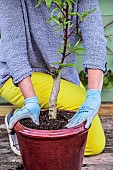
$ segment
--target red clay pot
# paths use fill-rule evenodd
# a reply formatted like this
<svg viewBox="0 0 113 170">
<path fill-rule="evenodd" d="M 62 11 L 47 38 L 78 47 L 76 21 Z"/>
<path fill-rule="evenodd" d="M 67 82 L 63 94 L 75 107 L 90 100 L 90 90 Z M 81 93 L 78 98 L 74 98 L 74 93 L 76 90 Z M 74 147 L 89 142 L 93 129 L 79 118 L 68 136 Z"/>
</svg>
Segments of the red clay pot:
<svg viewBox="0 0 113 170">
<path fill-rule="evenodd" d="M 88 129 L 87 131 L 84 127 L 85 123 L 73 128 L 64 129 L 60 130 L 36 130 L 25 127 L 18 122 L 15 126 L 14 129 L 17 134 L 20 150 L 25 170 L 81 170 L 83 161 L 84 153 Z"/>
</svg>

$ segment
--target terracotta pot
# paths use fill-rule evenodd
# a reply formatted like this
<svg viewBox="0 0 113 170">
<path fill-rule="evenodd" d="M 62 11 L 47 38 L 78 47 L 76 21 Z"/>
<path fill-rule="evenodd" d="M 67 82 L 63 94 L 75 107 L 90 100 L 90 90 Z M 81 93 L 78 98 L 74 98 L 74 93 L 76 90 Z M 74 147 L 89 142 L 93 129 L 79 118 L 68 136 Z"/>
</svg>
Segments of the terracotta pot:
<svg viewBox="0 0 113 170">
<path fill-rule="evenodd" d="M 64 129 L 60 130 L 36 130 L 25 127 L 18 122 L 15 126 L 14 129 L 17 134 L 20 150 L 25 170 L 81 170 L 83 161 L 84 153 L 88 129 L 87 131 L 84 127 L 85 123 L 73 128 Z"/>
</svg>

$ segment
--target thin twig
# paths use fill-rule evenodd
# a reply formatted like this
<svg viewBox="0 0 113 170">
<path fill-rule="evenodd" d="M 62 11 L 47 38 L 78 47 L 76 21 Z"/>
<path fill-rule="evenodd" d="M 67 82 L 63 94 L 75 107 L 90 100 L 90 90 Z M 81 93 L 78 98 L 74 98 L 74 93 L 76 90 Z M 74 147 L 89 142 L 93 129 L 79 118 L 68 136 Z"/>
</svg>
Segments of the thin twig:
<svg viewBox="0 0 113 170">
<path fill-rule="evenodd" d="M 63 63 L 65 58 L 66 50 L 67 46 L 68 32 L 68 24 L 66 24 L 66 28 L 64 30 L 64 47 L 62 56 L 61 63 Z M 66 4 L 66 22 L 68 22 L 68 4 Z"/>
<path fill-rule="evenodd" d="M 58 6 L 59 5 L 55 3 L 57 6 L 59 8 L 61 12 L 65 19 L 65 17 L 66 17 L 64 12 L 63 11 L 60 7 L 61 6 Z"/>
<path fill-rule="evenodd" d="M 105 29 L 109 26 L 113 24 L 113 21 L 112 21 L 109 23 L 105 26 L 104 25 L 104 29 Z"/>
<path fill-rule="evenodd" d="M 73 34 L 74 34 L 76 30 L 77 30 L 79 26 L 77 25 L 71 32 L 68 36 L 67 38 L 68 38 Z"/>
</svg>

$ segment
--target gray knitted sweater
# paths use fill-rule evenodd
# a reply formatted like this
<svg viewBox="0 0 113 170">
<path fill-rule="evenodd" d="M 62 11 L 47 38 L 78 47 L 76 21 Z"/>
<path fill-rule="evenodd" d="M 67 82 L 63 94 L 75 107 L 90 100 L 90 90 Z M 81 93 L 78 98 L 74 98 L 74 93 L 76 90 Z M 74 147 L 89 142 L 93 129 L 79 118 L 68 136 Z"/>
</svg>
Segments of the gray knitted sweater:
<svg viewBox="0 0 113 170">
<path fill-rule="evenodd" d="M 6 80 L 12 76 L 14 84 L 16 84 L 26 77 L 30 75 L 35 71 L 40 72 L 44 72 L 50 74 L 49 69 L 55 61 L 60 61 L 60 53 L 56 58 L 57 50 L 61 45 L 62 40 L 57 33 L 50 24 L 45 21 L 50 17 L 50 12 L 46 7 L 44 2 L 39 6 L 41 7 L 35 8 L 37 0 L 0 0 L 0 28 L 1 32 L 0 47 L 0 86 L 2 86 Z M 86 10 L 86 9 L 90 10 L 96 8 L 96 11 L 89 15 L 87 20 L 82 22 L 80 26 L 81 31 L 83 40 L 84 46 L 86 50 L 84 57 L 84 62 L 83 64 L 84 68 L 92 68 L 96 69 L 97 68 L 105 71 L 106 55 L 106 40 L 104 36 L 104 32 L 102 22 L 99 6 L 97 0 L 76 0 L 76 4 L 74 6 L 74 10 L 80 13 Z M 74 67 L 68 67 L 62 71 L 62 78 L 72 82 L 78 85 L 80 82 L 78 74 Z M 75 63 L 76 59 L 75 55 L 70 55 L 65 62 L 70 62 Z M 76 35 L 73 35 L 70 40 L 72 45 L 76 42 Z M 72 18 L 75 26 L 77 23 L 77 18 Z"/>
</svg>

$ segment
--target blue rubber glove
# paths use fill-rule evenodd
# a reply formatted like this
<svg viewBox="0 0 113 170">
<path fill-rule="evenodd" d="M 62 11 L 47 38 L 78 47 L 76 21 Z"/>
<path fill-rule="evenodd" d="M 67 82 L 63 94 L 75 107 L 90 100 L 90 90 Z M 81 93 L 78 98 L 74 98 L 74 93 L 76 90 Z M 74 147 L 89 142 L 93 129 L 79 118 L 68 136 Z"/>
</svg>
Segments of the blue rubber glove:
<svg viewBox="0 0 113 170">
<path fill-rule="evenodd" d="M 82 106 L 81 106 L 76 114 L 70 119 L 68 124 L 65 127 L 69 128 L 72 127 L 76 126 L 80 124 L 85 121 L 86 121 L 86 123 L 85 128 L 88 129 L 91 124 L 92 121 L 98 112 L 99 109 L 101 104 L 101 92 L 97 90 L 93 89 L 91 90 L 87 90 L 87 94 L 86 99 Z"/>
<path fill-rule="evenodd" d="M 9 129 L 13 129 L 13 128 L 17 121 L 18 121 L 24 118 L 31 118 L 34 123 L 38 125 L 39 125 L 39 121 L 40 107 L 38 102 L 38 98 L 36 97 L 31 97 L 24 100 L 24 107 L 23 107 L 15 112 L 15 114 L 10 118 L 9 125 Z"/>
</svg>

